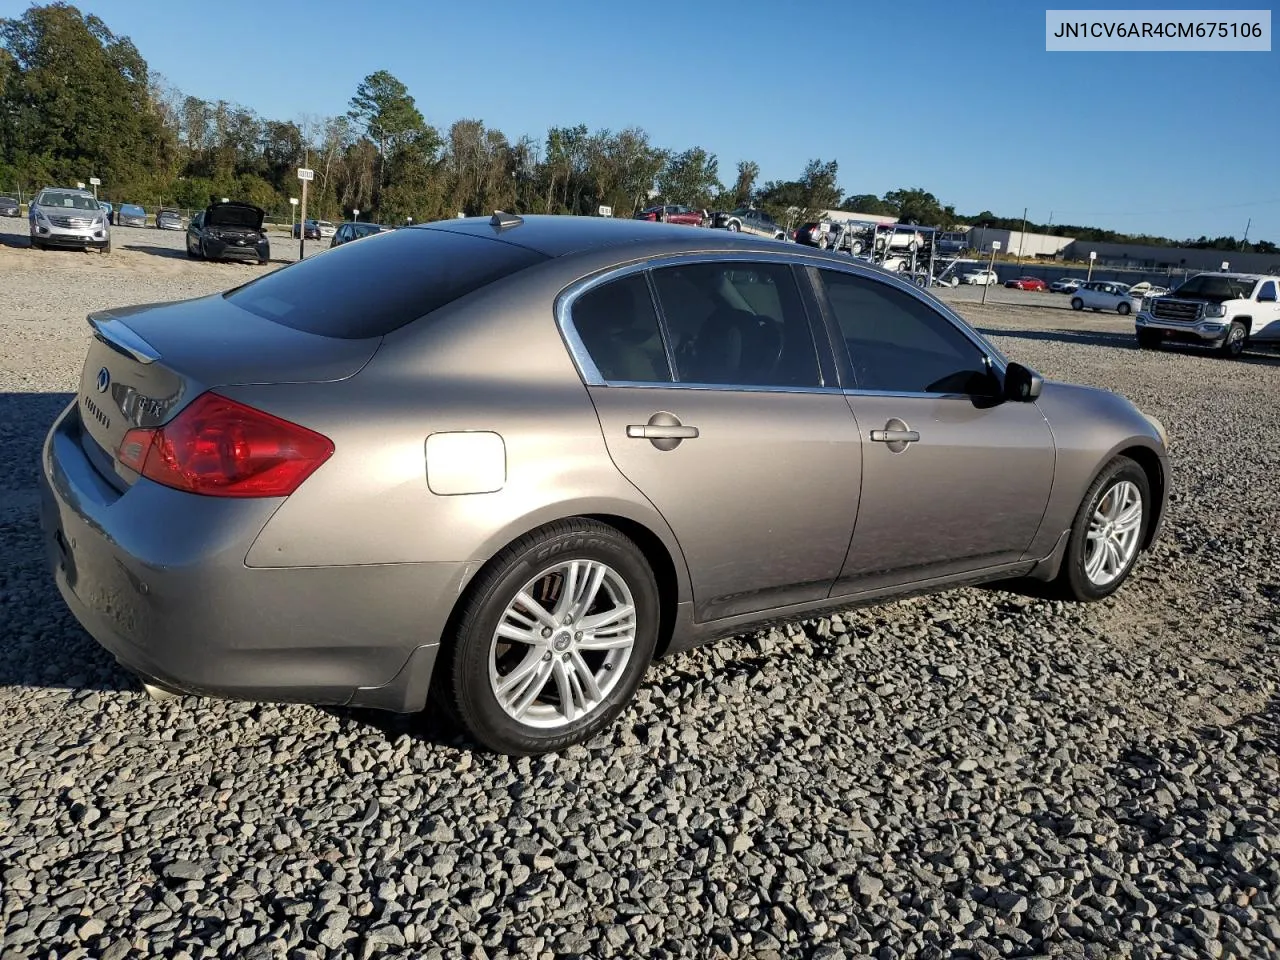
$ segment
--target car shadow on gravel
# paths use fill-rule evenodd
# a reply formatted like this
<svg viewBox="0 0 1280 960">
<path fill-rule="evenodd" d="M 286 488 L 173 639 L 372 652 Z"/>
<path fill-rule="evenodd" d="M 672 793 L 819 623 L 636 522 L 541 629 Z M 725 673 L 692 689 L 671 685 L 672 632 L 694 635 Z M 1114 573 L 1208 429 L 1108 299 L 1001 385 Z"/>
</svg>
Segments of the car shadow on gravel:
<svg viewBox="0 0 1280 960">
<path fill-rule="evenodd" d="M 119 249 L 171 259 L 185 260 L 189 258 L 185 248 L 175 249 L 137 244 L 121 244 Z"/>
</svg>

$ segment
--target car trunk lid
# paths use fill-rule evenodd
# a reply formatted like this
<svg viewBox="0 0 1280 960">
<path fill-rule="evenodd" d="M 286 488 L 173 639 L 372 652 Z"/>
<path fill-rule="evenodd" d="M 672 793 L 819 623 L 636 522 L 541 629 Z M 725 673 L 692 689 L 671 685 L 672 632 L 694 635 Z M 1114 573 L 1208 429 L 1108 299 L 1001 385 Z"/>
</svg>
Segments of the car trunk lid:
<svg viewBox="0 0 1280 960">
<path fill-rule="evenodd" d="M 199 299 L 102 311 L 88 315 L 94 334 L 82 372 L 78 401 L 85 453 L 104 476 L 122 490 L 138 477 L 120 464 L 117 457 L 121 441 L 130 429 L 163 425 L 200 394 L 216 387 L 251 384 L 323 382 L 343 380 L 357 373 L 375 353 L 382 338 L 344 339 L 321 336 L 287 327 L 238 308 L 217 294 Z"/>
</svg>

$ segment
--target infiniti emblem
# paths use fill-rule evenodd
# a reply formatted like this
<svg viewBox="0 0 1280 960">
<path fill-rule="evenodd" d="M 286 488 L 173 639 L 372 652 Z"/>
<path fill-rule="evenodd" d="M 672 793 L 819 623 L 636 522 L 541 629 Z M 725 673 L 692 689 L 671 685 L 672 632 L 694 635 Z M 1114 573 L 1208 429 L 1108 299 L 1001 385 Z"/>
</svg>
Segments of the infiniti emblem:
<svg viewBox="0 0 1280 960">
<path fill-rule="evenodd" d="M 96 384 L 98 392 L 106 392 L 110 384 L 111 380 L 108 369 L 104 366 L 98 372 L 96 380 Z"/>
</svg>

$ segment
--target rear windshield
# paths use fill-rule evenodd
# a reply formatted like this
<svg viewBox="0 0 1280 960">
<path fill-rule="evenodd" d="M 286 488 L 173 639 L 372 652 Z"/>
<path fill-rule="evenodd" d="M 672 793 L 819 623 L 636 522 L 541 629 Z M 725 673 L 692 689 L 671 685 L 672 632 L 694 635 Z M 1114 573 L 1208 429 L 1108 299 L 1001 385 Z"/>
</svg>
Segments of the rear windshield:
<svg viewBox="0 0 1280 960">
<path fill-rule="evenodd" d="M 297 330 L 334 338 L 355 339 L 383 336 L 420 317 L 486 285 L 547 259 L 545 255 L 503 242 L 432 229 L 409 228 L 372 236 L 362 243 L 343 244 L 263 276 L 224 294 L 226 300 L 249 312 Z"/>
</svg>

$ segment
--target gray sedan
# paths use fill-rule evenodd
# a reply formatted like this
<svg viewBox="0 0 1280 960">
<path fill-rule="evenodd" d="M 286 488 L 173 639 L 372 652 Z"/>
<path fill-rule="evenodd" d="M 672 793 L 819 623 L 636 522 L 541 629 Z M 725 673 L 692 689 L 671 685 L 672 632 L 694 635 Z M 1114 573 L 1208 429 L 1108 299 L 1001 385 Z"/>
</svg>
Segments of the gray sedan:
<svg viewBox="0 0 1280 960">
<path fill-rule="evenodd" d="M 626 220 L 499 215 L 418 225 L 339 246 L 218 295 L 97 313 L 78 395 L 53 423 L 42 452 L 42 515 L 53 572 L 64 599 L 84 627 L 157 695 L 189 694 L 362 706 L 411 713 L 438 697 L 478 745 L 515 755 L 557 750 L 592 736 L 626 708 L 653 657 L 777 620 L 974 582 L 1031 578 L 1067 600 L 1098 601 L 1118 589 L 1159 531 L 1170 492 L 1165 430 L 1123 398 L 1102 390 L 1051 382 L 1006 357 L 929 293 L 846 258 L 738 235 Z"/>
</svg>

